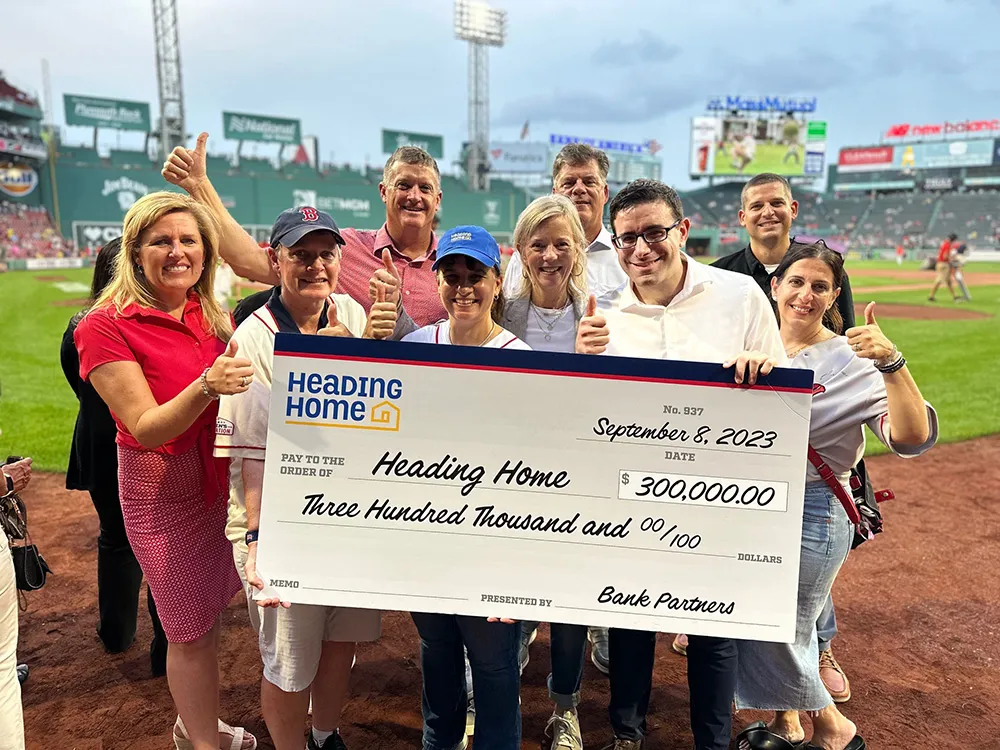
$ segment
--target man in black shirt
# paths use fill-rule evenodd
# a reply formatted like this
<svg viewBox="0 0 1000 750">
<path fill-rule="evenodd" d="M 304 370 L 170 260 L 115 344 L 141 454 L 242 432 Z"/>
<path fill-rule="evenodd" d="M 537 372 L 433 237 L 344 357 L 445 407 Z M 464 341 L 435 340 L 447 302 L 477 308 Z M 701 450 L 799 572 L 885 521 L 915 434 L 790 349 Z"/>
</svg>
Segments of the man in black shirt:
<svg viewBox="0 0 1000 750">
<path fill-rule="evenodd" d="M 786 179 L 776 174 L 762 173 L 747 182 L 741 191 L 741 208 L 738 215 L 741 226 L 745 227 L 750 237 L 749 243 L 745 248 L 716 260 L 712 266 L 751 276 L 775 305 L 771 295 L 771 276 L 791 246 L 799 244 L 790 235 L 792 221 L 797 217 L 798 203 L 793 199 L 790 186 Z M 820 656 L 819 666 L 821 676 L 834 701 L 838 703 L 846 702 L 851 696 L 849 681 L 832 654 L 831 643 L 837 631 L 834 607 L 831 596 L 817 622 Z M 853 297 L 847 274 L 836 302 L 844 323 L 844 330 L 856 326 Z M 864 468 L 861 462 L 859 469 L 863 476 Z"/>
<path fill-rule="evenodd" d="M 798 213 L 798 203 L 794 200 L 787 180 L 777 174 L 763 173 L 752 178 L 743 188 L 741 195 L 741 208 L 738 215 L 741 226 L 745 227 L 750 237 L 750 243 L 740 250 L 717 260 L 711 265 L 753 277 L 767 297 L 771 299 L 770 277 L 784 256 L 793 244 L 799 244 L 790 235 L 791 225 Z M 853 297 L 849 281 L 846 276 L 836 303 L 843 319 L 845 330 L 855 325 Z"/>
</svg>

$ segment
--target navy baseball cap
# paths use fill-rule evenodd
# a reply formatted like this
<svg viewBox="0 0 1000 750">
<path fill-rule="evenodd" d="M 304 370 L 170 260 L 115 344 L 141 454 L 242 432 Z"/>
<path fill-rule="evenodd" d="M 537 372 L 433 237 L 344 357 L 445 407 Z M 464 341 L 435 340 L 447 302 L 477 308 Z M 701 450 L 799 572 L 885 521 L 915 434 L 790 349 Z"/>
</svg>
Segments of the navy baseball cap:
<svg viewBox="0 0 1000 750">
<path fill-rule="evenodd" d="M 333 233 L 338 244 L 345 245 L 344 239 L 337 225 L 329 214 L 309 206 L 302 206 L 283 211 L 274 222 L 270 238 L 270 246 L 276 248 L 279 244 L 288 247 L 293 246 L 309 233 L 315 231 L 328 231 Z"/>
<path fill-rule="evenodd" d="M 440 236 L 436 249 L 436 259 L 431 269 L 436 271 L 444 259 L 449 256 L 462 255 L 475 259 L 490 269 L 501 265 L 501 259 L 499 247 L 496 241 L 488 231 L 479 226 L 463 225 L 449 230 Z"/>
</svg>

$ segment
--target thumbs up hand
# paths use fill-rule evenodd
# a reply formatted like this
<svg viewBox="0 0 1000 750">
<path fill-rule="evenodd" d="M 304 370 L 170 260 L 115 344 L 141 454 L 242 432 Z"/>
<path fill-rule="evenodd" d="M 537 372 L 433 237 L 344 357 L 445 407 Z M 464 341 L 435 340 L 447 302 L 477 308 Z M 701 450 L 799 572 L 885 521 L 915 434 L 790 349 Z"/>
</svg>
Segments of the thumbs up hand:
<svg viewBox="0 0 1000 750">
<path fill-rule="evenodd" d="M 606 319 L 597 313 L 597 304 L 595 295 L 590 295 L 585 309 L 584 316 L 581 321 L 578 329 L 576 343 L 576 353 L 600 354 L 605 351 L 610 340 Z"/>
<path fill-rule="evenodd" d="M 882 332 L 875 318 L 876 302 L 870 302 L 865 309 L 865 324 L 848 329 L 845 334 L 852 349 L 859 358 L 871 359 L 877 362 L 886 360 L 893 356 L 895 347 Z"/>
<path fill-rule="evenodd" d="M 252 363 L 246 358 L 237 357 L 238 349 L 238 344 L 235 338 L 231 338 L 223 354 L 218 356 L 206 375 L 205 382 L 210 394 L 214 397 L 221 395 L 230 395 L 246 391 L 252 382 L 254 373 Z"/>
<path fill-rule="evenodd" d="M 385 289 L 385 301 L 394 304 L 398 304 L 400 299 L 401 276 L 392 259 L 391 252 L 385 247 L 382 251 L 382 267 L 377 268 L 370 280 L 369 293 L 370 299 L 373 303 L 377 302 L 377 288 L 382 285 Z"/>
<path fill-rule="evenodd" d="M 190 194 L 199 184 L 207 179 L 206 156 L 206 147 L 208 135 L 205 131 L 198 136 L 195 149 L 187 149 L 183 147 L 175 147 L 167 158 L 161 171 L 161 175 L 170 183 L 179 186 Z"/>
<path fill-rule="evenodd" d="M 377 286 L 375 300 L 370 309 L 364 338 L 383 340 L 391 337 L 395 329 L 398 317 L 397 304 L 387 300 L 387 289 L 385 285 L 380 284 Z"/>
<path fill-rule="evenodd" d="M 327 312 L 328 320 L 327 326 L 318 330 L 318 335 L 338 337 L 353 337 L 353 335 L 344 323 L 339 321 L 336 302 L 331 298 Z"/>
</svg>

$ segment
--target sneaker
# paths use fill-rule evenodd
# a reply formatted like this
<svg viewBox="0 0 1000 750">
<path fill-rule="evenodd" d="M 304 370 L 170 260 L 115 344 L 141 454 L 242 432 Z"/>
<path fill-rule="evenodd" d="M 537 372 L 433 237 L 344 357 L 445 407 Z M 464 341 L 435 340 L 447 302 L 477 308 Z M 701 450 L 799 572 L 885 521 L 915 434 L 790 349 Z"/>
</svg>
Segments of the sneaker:
<svg viewBox="0 0 1000 750">
<path fill-rule="evenodd" d="M 610 667 L 609 650 L 609 636 L 607 628 L 589 627 L 587 637 L 592 645 L 591 652 L 591 661 L 598 670 L 604 674 L 609 674 Z"/>
<path fill-rule="evenodd" d="M 520 671 L 522 674 L 529 661 L 529 646 L 534 642 L 537 637 L 537 627 L 528 632 L 522 632 L 519 653 L 519 663 Z"/>
<path fill-rule="evenodd" d="M 673 651 L 683 656 L 687 656 L 688 638 L 686 634 L 677 634 L 673 640 L 671 646 Z"/>
<path fill-rule="evenodd" d="M 573 709 L 561 711 L 557 708 L 549 719 L 545 729 L 545 736 L 553 738 L 549 750 L 583 750 L 582 738 L 577 711 Z"/>
<path fill-rule="evenodd" d="M 831 648 L 820 652 L 819 663 L 820 676 L 834 703 L 844 703 L 850 700 L 851 692 L 849 680 L 832 653 Z"/>
<path fill-rule="evenodd" d="M 473 736 L 475 727 L 475 705 L 473 697 L 469 696 L 467 704 L 466 719 L 466 736 Z"/>
<path fill-rule="evenodd" d="M 306 750 L 347 750 L 346 746 L 338 731 L 336 731 L 321 745 L 317 743 L 311 731 L 309 733 L 308 741 Z"/>
<path fill-rule="evenodd" d="M 644 746 L 644 740 L 631 740 L 616 738 L 613 742 L 605 746 L 602 750 L 642 750 Z"/>
<path fill-rule="evenodd" d="M 17 677 L 19 684 L 24 684 L 28 678 L 30 671 L 29 665 L 25 664 L 18 664 L 16 667 L 16 671 Z"/>
</svg>

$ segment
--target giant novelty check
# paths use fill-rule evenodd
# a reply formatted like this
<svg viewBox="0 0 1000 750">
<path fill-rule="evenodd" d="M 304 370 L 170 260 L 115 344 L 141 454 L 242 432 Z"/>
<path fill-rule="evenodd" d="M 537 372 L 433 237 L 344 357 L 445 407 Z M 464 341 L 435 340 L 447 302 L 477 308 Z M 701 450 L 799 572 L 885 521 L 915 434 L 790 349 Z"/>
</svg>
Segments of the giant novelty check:
<svg viewBox="0 0 1000 750">
<path fill-rule="evenodd" d="M 790 642 L 794 639 L 797 586 L 812 372 L 780 369 L 755 388 L 735 387 L 731 370 L 708 364 L 278 334 L 276 340 L 258 558 L 266 593 L 290 602 L 501 617 Z"/>
</svg>

